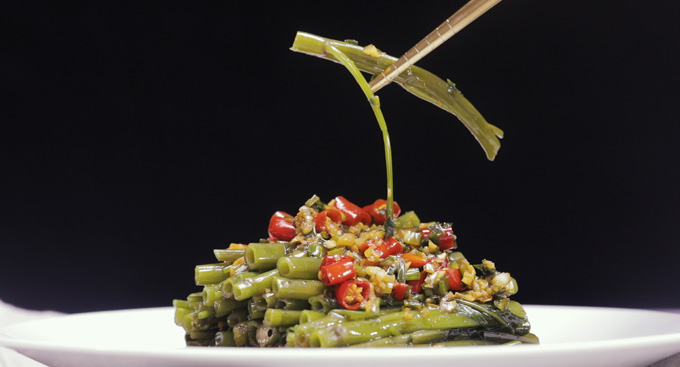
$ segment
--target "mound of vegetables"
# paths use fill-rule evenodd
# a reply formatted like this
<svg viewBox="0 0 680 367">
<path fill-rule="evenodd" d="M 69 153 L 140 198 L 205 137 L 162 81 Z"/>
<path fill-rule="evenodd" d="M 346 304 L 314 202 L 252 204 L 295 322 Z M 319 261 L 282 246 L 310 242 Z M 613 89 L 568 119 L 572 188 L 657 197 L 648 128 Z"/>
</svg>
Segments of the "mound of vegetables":
<svg viewBox="0 0 680 367">
<path fill-rule="evenodd" d="M 413 211 L 402 213 L 399 205 L 394 201 L 391 220 L 387 219 L 386 200 L 379 200 L 361 208 L 340 195 L 327 203 L 315 196 L 301 206 L 295 216 L 279 210 L 270 219 L 267 238 L 253 243 L 233 243 L 224 249 L 214 249 L 216 263 L 195 266 L 195 282 L 203 290 L 174 301 L 176 323 L 185 329 L 187 346 L 289 347 L 436 346 L 536 343 L 538 339 L 530 331 L 530 325 L 522 306 L 510 298 L 518 289 L 516 280 L 487 259 L 472 265 L 457 249 L 457 239 L 449 222 L 422 222 Z"/>
</svg>

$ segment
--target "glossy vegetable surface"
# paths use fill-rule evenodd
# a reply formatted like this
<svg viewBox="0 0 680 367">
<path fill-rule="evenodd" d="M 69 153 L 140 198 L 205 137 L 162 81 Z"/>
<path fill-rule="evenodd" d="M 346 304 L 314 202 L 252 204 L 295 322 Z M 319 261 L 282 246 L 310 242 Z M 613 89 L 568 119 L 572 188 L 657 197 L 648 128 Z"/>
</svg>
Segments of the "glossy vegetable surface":
<svg viewBox="0 0 680 367">
<path fill-rule="evenodd" d="M 315 216 L 315 228 L 317 232 L 327 231 L 327 226 L 341 224 L 343 221 L 343 214 L 340 210 L 333 208 L 329 208 L 322 211 Z"/>
<path fill-rule="evenodd" d="M 351 310 L 355 310 L 363 306 L 370 296 L 370 289 L 371 287 L 369 283 L 363 280 L 346 280 L 336 288 L 335 297 L 341 307 Z"/>
<path fill-rule="evenodd" d="M 520 304 L 509 299 L 518 289 L 515 278 L 498 270 L 493 262 L 486 260 L 474 265 L 450 245 L 457 242 L 450 223 L 420 221 L 413 211 L 404 213 L 405 219 L 396 218 L 395 223 L 412 225 L 398 228 L 389 237 L 386 227 L 371 222 L 354 221 L 348 226 L 325 212 L 339 201 L 347 208 L 368 215 L 364 209 L 339 196 L 327 204 L 315 196 L 303 205 L 294 217 L 279 210 L 272 218 L 292 224 L 294 236 L 287 242 L 277 238 L 242 244 L 232 242 L 227 249 L 213 250 L 220 262 L 195 266 L 194 274 L 196 284 L 203 287 L 201 292 L 192 293 L 184 300 L 175 300 L 175 322 L 186 331 L 187 345 L 284 347 L 396 346 L 435 345 L 442 346 L 465 345 L 493 345 L 505 343 L 535 343 L 526 314 Z M 316 225 L 321 213 L 326 215 L 326 227 L 317 232 Z"/>
<path fill-rule="evenodd" d="M 355 277 L 356 275 L 356 271 L 354 267 L 354 263 L 355 259 L 353 257 L 346 255 L 327 255 L 321 263 L 319 273 L 319 279 L 325 284 L 329 286 L 339 284 Z"/>
<path fill-rule="evenodd" d="M 362 209 L 368 213 L 372 218 L 374 223 L 380 225 L 384 225 L 386 220 L 387 210 L 387 201 L 383 199 L 378 199 L 372 204 L 363 207 Z M 393 215 L 395 218 L 399 216 L 401 212 L 399 205 L 395 201 L 393 204 Z"/>
<path fill-rule="evenodd" d="M 450 80 L 445 81 L 433 74 L 416 66 L 412 66 L 408 71 L 401 74 L 393 81 L 408 91 L 418 97 L 432 103 L 454 115 L 466 126 L 483 148 L 489 160 L 493 160 L 500 148 L 500 140 L 503 136 L 502 130 L 488 123 L 478 110 L 470 103 Z M 394 63 L 398 59 L 381 52 L 367 52 L 364 47 L 360 46 L 353 42 L 345 42 L 326 38 L 304 32 L 298 32 L 291 50 L 338 62 L 337 56 L 332 53 L 327 52 L 327 47 L 331 45 L 339 50 L 355 63 L 359 69 L 371 75 L 377 75 Z"/>
<path fill-rule="evenodd" d="M 334 207 L 343 214 L 345 218 L 341 223 L 350 227 L 359 223 L 367 224 L 371 224 L 372 220 L 371 216 L 360 207 L 341 196 L 337 196 L 329 205 Z"/>
<path fill-rule="evenodd" d="M 269 235 L 272 240 L 277 240 L 290 241 L 295 235 L 295 227 L 293 223 L 293 218 L 289 213 L 278 211 L 271 217 L 268 230 Z"/>
</svg>

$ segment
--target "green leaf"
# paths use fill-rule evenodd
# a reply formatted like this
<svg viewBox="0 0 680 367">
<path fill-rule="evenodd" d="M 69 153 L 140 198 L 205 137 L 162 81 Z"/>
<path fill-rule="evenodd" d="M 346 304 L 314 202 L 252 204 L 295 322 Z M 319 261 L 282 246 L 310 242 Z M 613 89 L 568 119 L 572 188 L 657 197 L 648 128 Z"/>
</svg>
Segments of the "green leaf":
<svg viewBox="0 0 680 367">
<path fill-rule="evenodd" d="M 500 147 L 500 140 L 503 136 L 503 131 L 497 127 L 488 123 L 481 114 L 450 80 L 445 81 L 428 71 L 414 65 L 406 71 L 398 76 L 394 81 L 412 94 L 435 105 L 456 116 L 473 135 L 485 151 L 488 160 L 494 160 Z M 362 71 L 376 76 L 398 59 L 384 53 L 365 52 L 363 47 L 352 41 L 340 41 L 326 38 L 303 32 L 298 32 L 296 36 L 291 50 L 323 58 L 332 61 L 339 62 L 333 55 L 327 52 L 327 46 L 332 46 L 336 48 L 353 61 L 357 68 Z"/>
</svg>

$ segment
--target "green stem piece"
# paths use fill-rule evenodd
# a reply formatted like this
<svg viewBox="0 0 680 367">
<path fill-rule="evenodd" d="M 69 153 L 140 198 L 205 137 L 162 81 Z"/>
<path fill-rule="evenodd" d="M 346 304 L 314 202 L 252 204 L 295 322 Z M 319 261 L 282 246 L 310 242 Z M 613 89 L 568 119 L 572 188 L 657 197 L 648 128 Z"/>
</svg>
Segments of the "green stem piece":
<svg viewBox="0 0 680 367">
<path fill-rule="evenodd" d="M 386 220 L 384 225 L 386 232 L 386 238 L 392 237 L 394 229 L 394 212 L 393 208 L 394 196 L 393 171 L 391 147 L 388 129 L 384 116 L 380 108 L 380 102 L 379 97 L 372 92 L 370 86 L 353 61 L 335 46 L 328 44 L 326 47 L 326 51 L 333 55 L 336 59 L 348 69 L 359 85 L 366 96 L 379 124 L 382 133 L 385 152 L 386 172 L 387 177 Z"/>
</svg>

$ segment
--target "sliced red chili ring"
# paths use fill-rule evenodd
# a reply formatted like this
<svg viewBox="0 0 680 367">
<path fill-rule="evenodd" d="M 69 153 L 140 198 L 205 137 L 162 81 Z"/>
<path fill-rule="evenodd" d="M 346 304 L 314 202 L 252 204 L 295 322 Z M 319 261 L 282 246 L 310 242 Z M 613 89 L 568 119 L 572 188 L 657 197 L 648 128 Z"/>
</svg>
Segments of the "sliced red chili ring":
<svg viewBox="0 0 680 367">
<path fill-rule="evenodd" d="M 370 295 L 370 283 L 364 280 L 354 279 L 356 280 L 349 280 L 344 282 L 337 287 L 335 293 L 336 299 L 341 307 L 351 310 L 355 310 L 358 309 L 366 303 Z"/>
<path fill-rule="evenodd" d="M 368 225 L 370 225 L 372 220 L 371 216 L 366 212 L 362 209 L 353 203 L 341 196 L 337 196 L 332 203 L 333 206 L 344 214 L 345 214 L 345 219 L 342 224 L 349 226 L 352 226 L 361 223 Z"/>
<path fill-rule="evenodd" d="M 362 209 L 366 212 L 372 217 L 373 223 L 380 225 L 384 224 L 386 220 L 386 213 L 387 201 L 383 199 L 378 199 L 372 204 L 363 207 Z M 401 211 L 400 206 L 395 202 L 393 202 L 393 211 L 394 217 L 398 217 Z"/>
<path fill-rule="evenodd" d="M 325 284 L 329 286 L 339 284 L 356 276 L 356 271 L 354 265 L 354 258 L 347 255 L 330 255 L 323 258 L 319 271 L 319 279 Z"/>
<path fill-rule="evenodd" d="M 338 210 L 333 208 L 329 208 L 322 211 L 318 213 L 315 217 L 315 228 L 317 232 L 322 232 L 327 230 L 326 226 L 328 225 L 328 221 L 338 224 L 342 223 L 342 213 Z"/>
<path fill-rule="evenodd" d="M 385 258 L 389 256 L 394 255 L 401 254 L 403 251 L 403 245 L 398 241 L 392 237 L 385 239 L 380 247 L 380 249 L 382 252 L 381 258 Z"/>
<path fill-rule="evenodd" d="M 281 211 L 277 211 L 271 218 L 269 223 L 268 232 L 271 240 L 276 240 L 289 241 L 295 237 L 296 233 L 296 229 L 294 223 L 294 217 L 286 212 Z"/>
<path fill-rule="evenodd" d="M 400 301 L 404 299 L 408 290 L 409 290 L 409 285 L 405 283 L 399 282 L 393 286 L 392 293 L 392 295 L 395 300 Z"/>
</svg>

